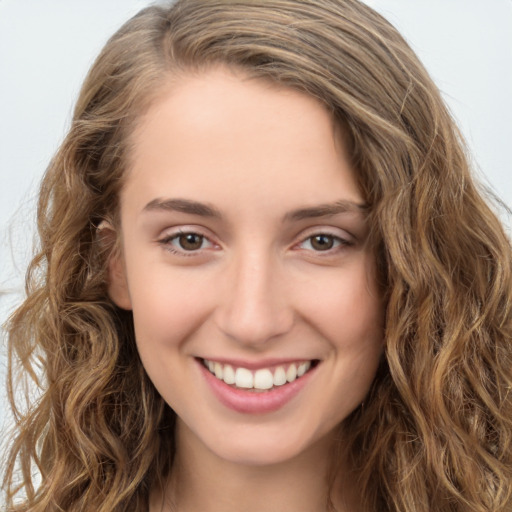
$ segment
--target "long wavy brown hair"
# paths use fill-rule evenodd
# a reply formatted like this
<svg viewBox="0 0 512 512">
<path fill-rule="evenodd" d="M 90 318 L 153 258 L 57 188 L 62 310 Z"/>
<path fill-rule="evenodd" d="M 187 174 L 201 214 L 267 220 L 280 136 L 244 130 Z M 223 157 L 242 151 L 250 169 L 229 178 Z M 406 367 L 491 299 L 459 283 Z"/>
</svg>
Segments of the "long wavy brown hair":
<svg viewBox="0 0 512 512">
<path fill-rule="evenodd" d="M 385 356 L 366 402 L 344 422 L 345 443 L 368 512 L 501 512 L 512 511 L 512 260 L 510 244 L 501 226 L 472 180 L 460 135 L 434 84 L 406 42 L 385 19 L 357 0 L 179 0 L 173 7 L 148 7 L 126 23 L 105 45 L 83 85 L 68 135 L 49 166 L 42 182 L 38 211 L 40 246 L 27 274 L 27 297 L 9 322 L 9 393 L 17 424 L 3 483 L 9 512 L 147 511 L 150 487 L 171 469 L 174 447 L 174 414 L 152 386 L 136 353 L 131 314 L 116 308 L 108 298 L 106 264 L 112 248 L 98 237 L 98 225 L 105 219 L 115 222 L 124 173 L 131 159 L 130 135 L 137 120 L 171 80 L 178 80 L 182 71 L 198 71 L 219 63 L 241 69 L 247 74 L 310 94 L 324 103 L 347 134 L 356 176 L 370 209 L 372 236 L 387 307 Z M 29 381 L 30 401 L 15 406 L 24 382 Z"/>
</svg>

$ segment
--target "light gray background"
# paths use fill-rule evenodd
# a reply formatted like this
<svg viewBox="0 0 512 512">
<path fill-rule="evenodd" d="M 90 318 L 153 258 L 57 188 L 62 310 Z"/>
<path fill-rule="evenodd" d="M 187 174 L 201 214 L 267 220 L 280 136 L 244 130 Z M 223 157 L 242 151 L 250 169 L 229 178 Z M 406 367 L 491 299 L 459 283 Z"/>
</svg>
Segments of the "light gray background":
<svg viewBox="0 0 512 512">
<path fill-rule="evenodd" d="M 85 73 L 105 41 L 125 20 L 150 2 L 141 0 L 0 0 L 0 319 L 1 324 L 22 296 L 23 273 L 31 251 L 34 229 L 34 206 L 38 182 L 49 160 L 63 138 L 69 123 L 73 104 Z M 495 190 L 507 205 L 512 205 L 512 152 L 512 0 L 365 0 L 395 24 L 411 44 L 433 76 L 460 125 L 472 151 L 480 179 Z M 0 346 L 0 383 L 5 377 L 5 341 Z M 5 410 L 4 385 L 0 384 L 0 429 Z M 503 217 L 509 227 L 511 220 Z"/>
</svg>

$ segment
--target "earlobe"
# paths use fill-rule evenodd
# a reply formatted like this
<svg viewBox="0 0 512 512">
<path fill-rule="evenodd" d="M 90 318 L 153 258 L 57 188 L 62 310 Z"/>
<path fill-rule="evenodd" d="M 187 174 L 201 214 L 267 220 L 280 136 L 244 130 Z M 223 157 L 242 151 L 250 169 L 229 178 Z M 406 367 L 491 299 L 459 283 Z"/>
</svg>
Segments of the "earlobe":
<svg viewBox="0 0 512 512">
<path fill-rule="evenodd" d="M 103 221 L 98 227 L 98 237 L 101 243 L 108 247 L 110 254 L 108 258 L 108 280 L 107 284 L 108 294 L 111 300 L 119 307 L 126 310 L 131 310 L 132 308 L 126 275 L 126 270 L 122 251 L 117 242 L 118 236 L 114 227 L 108 221 Z"/>
<path fill-rule="evenodd" d="M 126 271 L 123 259 L 118 249 L 110 257 L 108 265 L 108 293 L 111 300 L 119 307 L 126 310 L 131 310 L 132 308 L 126 275 Z"/>
</svg>

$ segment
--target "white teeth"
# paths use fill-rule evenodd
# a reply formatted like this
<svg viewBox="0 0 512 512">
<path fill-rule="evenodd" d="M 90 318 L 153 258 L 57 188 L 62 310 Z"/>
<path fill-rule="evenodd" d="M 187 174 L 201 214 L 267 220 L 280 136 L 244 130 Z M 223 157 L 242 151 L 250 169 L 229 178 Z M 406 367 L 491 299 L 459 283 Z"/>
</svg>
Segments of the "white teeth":
<svg viewBox="0 0 512 512">
<path fill-rule="evenodd" d="M 273 379 L 273 382 L 275 386 L 279 386 L 284 385 L 287 381 L 286 377 L 286 373 L 283 367 L 281 366 L 280 366 L 276 368 Z"/>
<path fill-rule="evenodd" d="M 229 365 L 226 365 L 224 368 L 223 375 L 223 379 L 225 383 L 230 385 L 235 383 L 235 372 L 233 368 Z"/>
<path fill-rule="evenodd" d="M 297 370 L 297 376 L 300 377 L 306 373 L 309 368 L 310 368 L 311 364 L 310 362 L 305 362 L 300 364 Z"/>
<path fill-rule="evenodd" d="M 204 359 L 204 364 L 215 377 L 229 385 L 234 385 L 239 388 L 250 389 L 266 390 L 292 382 L 298 378 L 303 376 L 311 367 L 311 361 L 303 362 L 299 364 L 291 363 L 285 371 L 285 366 L 277 366 L 272 370 L 269 368 L 264 368 L 254 371 L 241 367 L 235 369 L 230 365 L 224 365 L 221 363 Z"/>
<path fill-rule="evenodd" d="M 253 388 L 253 376 L 250 370 L 243 368 L 237 368 L 235 374 L 235 385 L 240 388 L 246 388 L 248 389 Z"/>
<path fill-rule="evenodd" d="M 259 389 L 268 389 L 272 388 L 274 384 L 273 381 L 273 377 L 272 372 L 268 369 L 260 369 L 255 372 L 254 377 L 254 388 Z"/>
<path fill-rule="evenodd" d="M 214 371 L 215 375 L 217 378 L 222 380 L 223 378 L 223 367 L 220 363 L 216 362 L 215 361 L 214 367 Z"/>
<path fill-rule="evenodd" d="M 286 378 L 288 382 L 293 382 L 297 377 L 297 368 L 295 364 L 291 364 L 286 372 Z"/>
</svg>

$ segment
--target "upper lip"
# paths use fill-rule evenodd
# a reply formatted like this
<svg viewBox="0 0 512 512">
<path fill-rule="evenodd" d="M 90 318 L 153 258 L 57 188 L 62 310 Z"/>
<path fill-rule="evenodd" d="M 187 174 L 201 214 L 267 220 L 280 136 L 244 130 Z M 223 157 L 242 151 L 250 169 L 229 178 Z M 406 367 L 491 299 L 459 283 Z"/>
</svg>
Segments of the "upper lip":
<svg viewBox="0 0 512 512">
<path fill-rule="evenodd" d="M 310 361 L 318 361 L 317 358 L 300 357 L 286 358 L 271 358 L 256 360 L 235 359 L 231 358 L 215 357 L 211 357 L 201 357 L 198 359 L 216 362 L 225 365 L 230 365 L 234 367 L 242 367 L 251 370 L 258 370 L 258 369 L 290 364 L 298 364 Z"/>
</svg>

